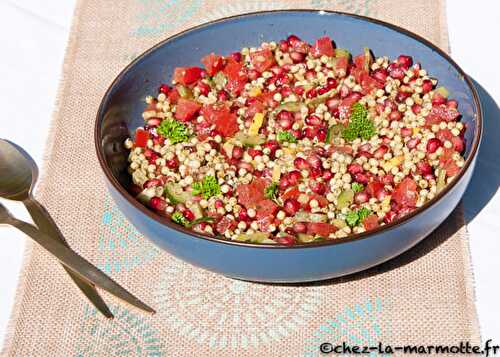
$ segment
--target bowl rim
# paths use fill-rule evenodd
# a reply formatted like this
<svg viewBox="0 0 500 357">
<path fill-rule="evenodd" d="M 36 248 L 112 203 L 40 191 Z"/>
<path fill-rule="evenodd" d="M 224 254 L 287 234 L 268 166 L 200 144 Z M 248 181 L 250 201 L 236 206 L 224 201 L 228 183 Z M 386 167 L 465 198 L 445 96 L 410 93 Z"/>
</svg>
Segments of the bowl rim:
<svg viewBox="0 0 500 357">
<path fill-rule="evenodd" d="M 97 112 L 94 130 L 94 142 L 98 160 L 107 179 L 125 200 L 141 212 L 158 223 L 176 231 L 211 242 L 250 248 L 273 249 L 294 249 L 315 248 L 344 244 L 371 238 L 379 234 L 399 227 L 433 206 L 451 191 L 462 178 L 477 156 L 483 129 L 483 121 L 481 104 L 476 90 L 470 79 L 460 66 L 443 50 L 418 34 L 396 25 L 370 17 L 338 11 L 314 9 L 283 9 L 277 10 L 258 11 L 225 17 L 191 27 L 166 38 L 143 52 L 124 68 L 120 72 L 108 87 L 101 101 Z M 188 33 L 231 20 L 261 15 L 281 13 L 294 13 L 292 12 L 317 13 L 322 14 L 326 13 L 349 17 L 383 26 L 410 37 L 435 51 L 447 61 L 460 75 L 471 91 L 473 102 L 477 110 L 476 116 L 477 124 L 469 155 L 460 171 L 448 185 L 432 199 L 401 218 L 390 223 L 365 232 L 350 235 L 344 238 L 306 243 L 300 243 L 290 246 L 275 244 L 255 243 L 235 241 L 199 233 L 178 225 L 166 218 L 157 214 L 142 204 L 125 189 L 114 176 L 106 163 L 102 146 L 101 133 L 101 127 L 104 105 L 108 100 L 112 90 L 132 66 L 163 45 Z"/>
</svg>

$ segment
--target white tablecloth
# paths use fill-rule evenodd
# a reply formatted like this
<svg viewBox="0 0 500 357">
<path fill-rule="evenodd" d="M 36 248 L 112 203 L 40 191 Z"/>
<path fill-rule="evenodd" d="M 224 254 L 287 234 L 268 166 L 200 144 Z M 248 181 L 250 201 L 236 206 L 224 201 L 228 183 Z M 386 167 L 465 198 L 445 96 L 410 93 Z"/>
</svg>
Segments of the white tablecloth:
<svg viewBox="0 0 500 357">
<path fill-rule="evenodd" d="M 500 181 L 500 166 L 499 155 L 496 145 L 500 148 L 500 117 L 498 109 L 492 98 L 500 99 L 500 48 L 498 44 L 500 3 L 496 0 L 473 2 L 465 0 L 449 0 L 447 10 L 452 56 L 472 78 L 484 88 L 481 92 L 486 116 L 485 134 L 475 175 L 465 197 L 466 213 L 469 229 L 477 299 L 477 304 L 483 339 L 493 338 L 500 345 L 500 309 L 498 304 L 500 264 L 499 254 L 500 248 L 500 195 L 497 191 Z M 25 148 L 40 165 L 54 103 L 75 0 L 0 0 L 0 42 L 2 46 L 0 60 L 0 106 L 2 110 L 0 117 L 0 137 L 8 138 Z M 0 253 L 0 342 L 4 334 L 14 298 L 18 274 L 21 266 L 25 237 L 10 228 L 1 228 L 2 238 Z M 20 218 L 29 220 L 29 215 L 18 205 L 3 201 Z"/>
</svg>

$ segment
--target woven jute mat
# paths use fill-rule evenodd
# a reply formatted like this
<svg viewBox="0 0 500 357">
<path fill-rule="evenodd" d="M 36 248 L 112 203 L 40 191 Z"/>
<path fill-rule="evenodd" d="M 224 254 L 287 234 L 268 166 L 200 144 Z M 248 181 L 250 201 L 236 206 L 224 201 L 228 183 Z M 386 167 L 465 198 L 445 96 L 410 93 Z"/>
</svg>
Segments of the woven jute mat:
<svg viewBox="0 0 500 357">
<path fill-rule="evenodd" d="M 231 15 L 260 10 L 290 8 L 309 8 L 338 10 L 376 17 L 415 31 L 447 51 L 448 44 L 443 1 L 341 0 L 276 1 L 126 0 L 114 1 L 80 0 L 77 5 L 65 61 L 59 97 L 47 150 L 43 177 L 36 194 L 53 216 L 72 247 L 158 311 L 155 316 L 148 316 L 118 303 L 113 297 L 105 296 L 116 316 L 115 320 L 106 320 L 87 302 L 57 262 L 40 248 L 29 243 L 17 293 L 17 297 L 3 351 L 3 356 L 79 356 L 280 356 L 319 355 L 319 344 L 326 342 L 356 345 L 393 344 L 453 345 L 461 341 L 480 342 L 474 299 L 467 238 L 461 207 L 457 208 L 442 226 L 422 243 L 400 257 L 374 269 L 349 277 L 321 283 L 302 286 L 265 285 L 236 281 L 191 266 L 158 249 L 131 226 L 113 204 L 106 192 L 92 143 L 94 118 L 103 93 L 120 70 L 141 52 L 168 36 L 197 24 Z"/>
</svg>

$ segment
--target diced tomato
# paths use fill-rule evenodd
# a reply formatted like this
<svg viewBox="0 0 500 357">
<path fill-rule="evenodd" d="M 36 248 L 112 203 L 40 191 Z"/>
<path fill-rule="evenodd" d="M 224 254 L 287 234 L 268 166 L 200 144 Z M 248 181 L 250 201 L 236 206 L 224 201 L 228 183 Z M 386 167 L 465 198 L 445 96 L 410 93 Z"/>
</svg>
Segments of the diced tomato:
<svg viewBox="0 0 500 357">
<path fill-rule="evenodd" d="M 351 146 L 347 146 L 331 145 L 329 149 L 328 148 L 328 152 L 330 155 L 336 152 L 344 153 L 347 154 L 351 155 L 353 153 L 353 149 Z"/>
<path fill-rule="evenodd" d="M 316 40 L 311 50 L 311 54 L 315 57 L 320 57 L 323 55 L 330 57 L 334 57 L 335 51 L 331 40 L 327 35 Z"/>
<path fill-rule="evenodd" d="M 231 112 L 228 107 L 223 106 L 219 106 L 210 105 L 202 107 L 200 114 L 210 123 L 215 124 L 215 128 L 219 133 L 225 137 L 228 137 L 233 135 L 240 130 L 237 123 L 237 118 L 236 114 Z"/>
<path fill-rule="evenodd" d="M 443 142 L 446 141 L 451 141 L 454 136 L 453 135 L 449 129 L 440 129 L 436 134 L 436 138 L 437 138 Z"/>
<path fill-rule="evenodd" d="M 141 128 L 139 128 L 136 130 L 135 137 L 135 146 L 144 148 L 147 146 L 147 142 L 149 138 L 149 132 Z"/>
<path fill-rule="evenodd" d="M 250 61 L 254 68 L 261 73 L 272 67 L 275 62 L 275 59 L 273 54 L 271 50 L 269 49 L 263 49 L 254 52 L 250 54 Z"/>
<path fill-rule="evenodd" d="M 443 154 L 439 157 L 440 165 L 446 172 L 446 175 L 449 177 L 454 176 L 460 171 L 460 167 L 458 166 L 453 158 L 453 154 L 456 153 L 454 149 L 443 148 Z"/>
<path fill-rule="evenodd" d="M 168 97 L 168 101 L 172 104 L 176 104 L 178 100 L 180 97 L 179 93 L 177 89 L 178 88 L 174 88 L 169 92 Z"/>
<path fill-rule="evenodd" d="M 337 229 L 337 227 L 333 225 L 326 223 L 319 222 L 315 223 L 309 222 L 307 224 L 307 234 L 316 235 L 326 238 L 331 234 L 329 233 L 334 233 Z"/>
<path fill-rule="evenodd" d="M 222 234 L 224 234 L 227 230 L 231 230 L 235 228 L 236 228 L 237 224 L 234 219 L 228 218 L 227 216 L 223 216 L 217 223 L 215 227 L 216 231 Z"/>
<path fill-rule="evenodd" d="M 238 196 L 238 202 L 247 208 L 251 208 L 256 207 L 257 203 L 265 199 L 264 191 L 268 184 L 267 180 L 260 178 L 254 178 L 251 183 L 247 184 L 242 184 L 238 185 L 236 189 Z"/>
<path fill-rule="evenodd" d="M 449 122 L 457 120 L 460 114 L 457 110 L 453 108 L 449 108 L 445 105 L 440 105 L 438 106 L 433 106 L 429 114 L 425 117 L 427 126 L 428 125 L 438 124 L 442 121 Z"/>
<path fill-rule="evenodd" d="M 185 85 L 193 84 L 194 83 L 199 79 L 201 78 L 202 69 L 199 67 L 177 67 L 176 69 L 175 67 L 173 79 L 178 83 Z"/>
<path fill-rule="evenodd" d="M 413 179 L 406 176 L 396 187 L 392 195 L 392 199 L 398 204 L 400 208 L 407 208 L 416 206 L 417 196 L 417 185 Z"/>
<path fill-rule="evenodd" d="M 346 76 L 347 74 L 348 67 L 349 63 L 349 61 L 347 57 L 338 57 L 337 59 L 336 57 L 335 67 L 335 71 L 337 76 Z"/>
<path fill-rule="evenodd" d="M 179 98 L 178 102 L 176 107 L 175 118 L 183 122 L 190 121 L 200 109 L 201 105 L 195 101 L 187 99 L 181 98 Z"/>
<path fill-rule="evenodd" d="M 362 223 L 366 231 L 371 230 L 379 226 L 378 217 L 377 215 L 373 214 L 365 218 Z"/>
<path fill-rule="evenodd" d="M 206 69 L 208 75 L 212 76 L 224 68 L 224 58 L 221 56 L 215 55 L 214 53 L 210 53 L 210 54 L 202 58 L 201 62 L 203 63 Z"/>
<path fill-rule="evenodd" d="M 367 74 L 365 70 L 361 67 L 357 67 L 357 66 L 352 69 L 351 73 L 354 77 L 357 83 L 361 83 L 361 80 L 364 75 Z"/>
<path fill-rule="evenodd" d="M 367 184 L 366 190 L 368 194 L 372 197 L 375 197 L 379 191 L 383 189 L 384 187 L 385 186 L 381 183 L 376 181 L 372 181 Z"/>
<path fill-rule="evenodd" d="M 356 67 L 356 68 L 360 69 L 364 69 L 365 67 L 365 55 L 363 54 L 356 56 L 353 58 L 353 62 Z"/>
<path fill-rule="evenodd" d="M 263 232 L 268 232 L 269 230 L 269 226 L 272 224 L 274 224 L 274 217 L 270 215 L 266 216 L 265 216 L 257 220 L 257 222 L 259 226 L 259 230 Z"/>
<path fill-rule="evenodd" d="M 274 216 L 274 215 L 277 211 L 279 207 L 276 203 L 269 199 L 265 199 L 260 201 L 259 201 L 256 206 L 256 216 L 257 220 L 263 218 L 267 216 Z"/>
<path fill-rule="evenodd" d="M 226 66 L 223 71 L 227 78 L 227 82 L 225 88 L 233 94 L 238 95 L 243 89 L 248 80 L 247 74 L 242 64 L 235 61 L 229 58 Z"/>
<path fill-rule="evenodd" d="M 281 195 L 282 200 L 284 201 L 289 198 L 293 198 L 297 199 L 300 194 L 301 194 L 300 190 L 296 187 L 291 187 L 293 188 L 290 188 Z"/>
<path fill-rule="evenodd" d="M 378 81 L 374 78 L 370 76 L 367 72 L 363 72 L 361 76 L 360 82 L 364 93 L 368 94 L 375 89 L 380 89 L 384 88 L 384 83 L 382 83 Z"/>
</svg>

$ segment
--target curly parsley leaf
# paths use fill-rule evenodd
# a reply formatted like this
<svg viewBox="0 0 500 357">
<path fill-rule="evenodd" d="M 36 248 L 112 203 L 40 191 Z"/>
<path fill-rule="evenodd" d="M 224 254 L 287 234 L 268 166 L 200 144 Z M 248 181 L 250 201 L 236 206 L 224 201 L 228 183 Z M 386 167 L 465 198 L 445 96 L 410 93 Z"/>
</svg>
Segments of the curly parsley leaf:
<svg viewBox="0 0 500 357">
<path fill-rule="evenodd" d="M 295 143 L 297 142 L 297 138 L 291 133 L 287 131 L 281 131 L 283 132 L 279 132 L 277 136 L 277 140 L 280 142 L 284 142 Z"/>
<path fill-rule="evenodd" d="M 274 182 L 269 185 L 269 186 L 265 188 L 264 192 L 264 196 L 269 199 L 276 199 L 278 195 L 278 184 L 275 182 Z"/>
<path fill-rule="evenodd" d="M 343 138 L 349 141 L 352 141 L 359 138 L 366 140 L 370 139 L 372 136 L 376 134 L 375 127 L 373 121 L 368 118 L 368 111 L 365 106 L 358 102 L 352 105 L 350 118 L 348 126 L 344 129 L 342 134 Z"/>
<path fill-rule="evenodd" d="M 221 190 L 220 186 L 217 181 L 217 179 L 213 176 L 205 176 L 201 182 L 196 182 L 192 184 L 192 195 L 202 195 L 205 199 L 209 199 L 211 197 L 221 194 Z"/>
<path fill-rule="evenodd" d="M 356 193 L 360 192 L 364 190 L 364 185 L 360 183 L 356 182 L 353 182 L 351 185 L 351 187 L 354 193 Z"/>
<path fill-rule="evenodd" d="M 363 222 L 372 212 L 368 208 L 364 207 L 356 211 L 352 211 L 347 213 L 345 217 L 346 222 L 350 227 L 354 227 Z"/>
<path fill-rule="evenodd" d="M 162 121 L 157 129 L 157 132 L 170 140 L 172 144 L 175 144 L 188 141 L 192 135 L 190 129 L 184 124 L 176 120 L 172 119 L 167 119 Z"/>
<path fill-rule="evenodd" d="M 190 223 L 188 219 L 186 219 L 180 211 L 177 211 L 172 214 L 171 219 L 173 222 L 182 226 L 187 227 L 191 224 Z"/>
</svg>

